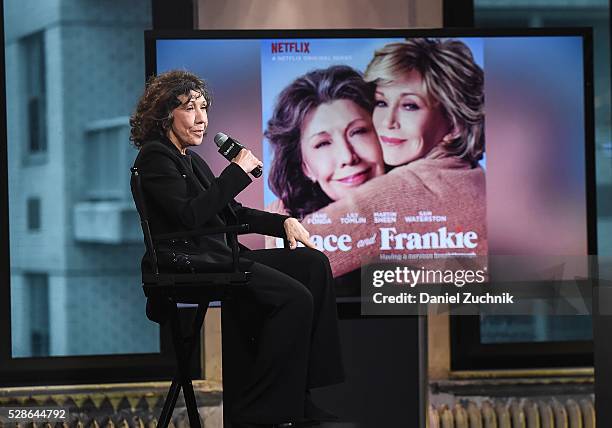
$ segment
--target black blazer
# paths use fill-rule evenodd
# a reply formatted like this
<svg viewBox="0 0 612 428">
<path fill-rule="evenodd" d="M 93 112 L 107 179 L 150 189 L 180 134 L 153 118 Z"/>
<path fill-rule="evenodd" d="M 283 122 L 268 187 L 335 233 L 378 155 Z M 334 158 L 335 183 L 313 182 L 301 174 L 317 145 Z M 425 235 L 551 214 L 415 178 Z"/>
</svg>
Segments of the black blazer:
<svg viewBox="0 0 612 428">
<path fill-rule="evenodd" d="M 223 170 L 219 177 L 215 177 L 206 162 L 195 152 L 187 150 L 191 158 L 192 172 L 187 166 L 186 159 L 169 140 L 146 142 L 140 149 L 134 165 L 139 171 L 151 230 L 153 234 L 171 233 L 211 227 L 217 227 L 229 224 L 249 224 L 250 232 L 280 237 L 285 237 L 283 222 L 289 217 L 242 206 L 233 199 L 251 183 L 251 179 L 240 166 L 232 162 Z M 212 235 L 193 239 L 192 244 L 213 263 L 227 263 L 231 261 L 231 251 L 223 235 Z M 240 263 L 241 267 L 250 266 L 251 261 L 241 258 Z M 143 270 L 149 270 L 146 266 L 147 254 L 143 259 Z"/>
</svg>

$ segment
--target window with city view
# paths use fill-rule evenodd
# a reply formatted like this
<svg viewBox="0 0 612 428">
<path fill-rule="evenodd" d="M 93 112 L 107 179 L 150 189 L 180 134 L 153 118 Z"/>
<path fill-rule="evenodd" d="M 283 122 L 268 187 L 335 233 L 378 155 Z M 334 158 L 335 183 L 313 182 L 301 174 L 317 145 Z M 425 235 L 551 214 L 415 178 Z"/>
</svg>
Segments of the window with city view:
<svg viewBox="0 0 612 428">
<path fill-rule="evenodd" d="M 13 358 L 51 357 L 157 353 L 160 349 L 159 328 L 145 318 L 145 300 L 140 284 L 140 260 L 143 248 L 139 222 L 129 189 L 129 168 L 137 152 L 129 143 L 129 116 L 143 87 L 144 65 L 143 31 L 151 26 L 151 3 L 144 0 L 108 3 L 53 0 L 40 5 L 36 1 L 4 2 L 9 212 L 11 354 Z"/>
</svg>

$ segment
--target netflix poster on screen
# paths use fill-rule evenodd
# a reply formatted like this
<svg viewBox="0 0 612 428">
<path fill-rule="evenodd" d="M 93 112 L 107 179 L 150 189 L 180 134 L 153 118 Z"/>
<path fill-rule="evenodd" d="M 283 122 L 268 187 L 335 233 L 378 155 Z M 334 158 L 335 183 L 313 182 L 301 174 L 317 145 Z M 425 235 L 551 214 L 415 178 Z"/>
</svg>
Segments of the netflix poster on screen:
<svg viewBox="0 0 612 428">
<path fill-rule="evenodd" d="M 450 257 L 471 257 L 487 254 L 484 118 L 484 82 L 483 41 L 479 38 L 445 39 L 314 39 L 266 40 L 261 43 L 262 118 L 264 167 L 264 204 L 266 210 L 295 216 L 306 226 L 315 245 L 329 257 L 340 295 L 354 295 L 359 291 L 360 268 L 364 263 L 407 262 L 426 267 Z M 282 239 L 267 237 L 266 248 L 283 247 Z"/>
</svg>

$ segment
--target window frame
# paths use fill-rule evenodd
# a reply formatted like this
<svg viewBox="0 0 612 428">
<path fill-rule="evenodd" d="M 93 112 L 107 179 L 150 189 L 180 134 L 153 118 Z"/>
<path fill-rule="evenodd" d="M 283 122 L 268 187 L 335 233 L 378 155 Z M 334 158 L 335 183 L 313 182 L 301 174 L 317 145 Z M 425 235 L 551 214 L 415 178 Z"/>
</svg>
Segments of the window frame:
<svg viewBox="0 0 612 428">
<path fill-rule="evenodd" d="M 0 280 L 4 285 L 0 290 L 0 374 L 0 385 L 29 385 L 69 383 L 118 382 L 161 379 L 170 377 L 175 372 L 169 335 L 167 329 L 161 329 L 160 353 L 98 356 L 45 357 L 41 358 L 11 358 L 10 282 L 9 243 L 7 239 L 0 243 Z M 580 30 L 585 36 L 585 107 L 587 142 L 591 143 L 586 152 L 587 171 L 594 169 L 594 145 L 592 75 L 592 49 L 591 34 L 588 29 L 545 29 L 556 34 L 574 34 Z M 6 233 L 9 229 L 8 208 L 8 175 L 7 152 L 6 102 L 1 102 L 0 107 L 2 117 L 0 133 L 0 184 L 0 215 L 0 230 Z M 595 211 L 589 209 L 589 254 L 596 254 L 596 223 L 592 218 Z M 4 31 L 1 32 L 2 46 L 0 62 L 2 73 L 0 77 L 1 95 L 6 95 L 6 85 L 4 57 Z M 595 199 L 595 178 L 593 173 L 592 179 L 587 179 L 587 204 L 594 207 Z M 460 334 L 469 334 L 470 330 L 465 329 L 466 324 L 458 330 L 451 319 L 451 330 L 455 343 Z M 349 35 L 366 34 L 367 31 L 340 31 L 325 32 L 326 34 Z M 460 361 L 459 354 L 452 356 L 453 368 L 457 368 Z M 443 32 L 450 35 L 453 31 L 444 29 L 432 32 L 432 36 Z M 592 340 L 585 344 L 590 351 L 584 354 L 592 356 Z M 149 56 L 146 66 L 148 71 L 154 58 Z M 461 336 L 463 343 L 471 343 L 469 336 Z M 301 33 L 313 36 L 318 33 L 302 31 Z M 528 34 L 530 30 L 520 29 L 521 34 Z M 499 34 L 505 34 L 513 30 L 505 29 Z M 218 34 L 227 36 L 230 32 L 217 32 Z M 571 361 L 573 357 L 565 355 L 566 360 Z M 282 34 L 282 31 L 274 31 L 274 35 Z M 549 350 L 554 348 L 548 344 L 544 344 Z M 240 31 L 235 31 L 230 34 L 240 35 Z M 488 30 L 486 34 L 494 34 L 495 31 Z M 415 30 L 423 34 L 428 34 L 423 30 Z M 4 18 L 3 9 L 1 20 L 3 25 Z M 536 30 L 537 34 L 542 34 L 543 30 Z M 260 31 L 265 35 L 273 32 Z M 567 342 L 569 347 L 577 344 Z M 293 36 L 301 31 L 292 31 Z M 460 318 L 469 321 L 469 316 Z M 471 334 L 477 334 L 476 330 L 472 329 Z M 468 35 L 470 30 L 461 32 Z M 406 30 L 405 34 L 410 34 L 411 30 Z M 0 1 L 0 10 L 4 6 Z M 479 31 L 472 31 L 477 36 Z M 252 36 L 257 32 L 249 32 Z M 178 36 L 175 31 L 172 36 Z"/>
<path fill-rule="evenodd" d="M 42 219 L 41 215 L 42 209 L 42 198 L 35 196 L 31 196 L 26 199 L 26 216 L 27 230 L 29 233 L 33 233 L 40 232 L 42 228 Z"/>
<path fill-rule="evenodd" d="M 12 358 L 10 265 L 8 175 L 6 81 L 4 14 L 4 2 L 0 0 L 0 96 L 2 100 L 0 104 L 0 236 L 5 237 L 0 243 L 0 387 L 105 383 L 168 380 L 173 376 L 176 370 L 171 334 L 168 326 L 160 327 L 160 352 L 156 353 L 79 356 L 22 357 Z M 195 377 L 202 377 L 203 369 L 200 363 L 201 359 L 199 345 L 194 353 L 192 373 Z M 38 159 L 41 155 L 45 160 L 48 149 L 45 145 L 44 152 L 28 152 L 25 161 L 26 165 L 30 163 L 30 157 Z M 192 311 L 188 309 L 184 315 L 189 318 Z"/>
<path fill-rule="evenodd" d="M 34 311 L 30 311 L 29 317 L 30 345 L 32 356 L 36 357 L 42 355 L 49 354 L 49 326 L 50 322 L 48 301 L 49 297 L 49 276 L 47 272 L 38 272 L 28 271 L 23 274 L 24 284 L 28 294 L 31 298 L 35 294 L 37 298 L 40 298 L 40 302 L 34 302 Z M 39 347 L 44 344 L 44 349 L 36 347 L 32 336 L 39 334 L 38 327 L 46 328 L 45 334 L 41 336 L 38 345 Z M 37 303 L 46 303 L 42 307 L 38 307 Z"/>
<path fill-rule="evenodd" d="M 47 96 L 46 73 L 45 34 L 43 29 L 27 36 L 20 40 L 22 50 L 24 51 L 22 57 L 25 65 L 26 85 L 25 89 L 27 102 L 25 106 L 27 122 L 33 125 L 27 129 L 26 158 L 35 158 L 46 157 L 48 148 L 47 133 Z M 33 67 L 29 60 L 33 55 L 37 56 L 38 67 Z M 37 91 L 32 92 L 33 82 L 37 82 Z"/>
</svg>

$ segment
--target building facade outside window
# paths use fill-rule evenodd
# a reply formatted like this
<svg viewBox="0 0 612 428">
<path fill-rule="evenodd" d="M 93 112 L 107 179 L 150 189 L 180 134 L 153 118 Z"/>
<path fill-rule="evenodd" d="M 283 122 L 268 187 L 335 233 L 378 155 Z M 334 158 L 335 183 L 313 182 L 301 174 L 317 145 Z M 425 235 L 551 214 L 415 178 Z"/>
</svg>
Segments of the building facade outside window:
<svg viewBox="0 0 612 428">
<path fill-rule="evenodd" d="M 151 28 L 151 1 L 110 2 L 61 0 L 44 1 L 23 0 L 4 3 L 9 209 L 11 322 L 12 358 L 158 353 L 160 349 L 158 326 L 146 319 L 140 275 L 140 259 L 144 251 L 138 218 L 129 190 L 129 168 L 137 152 L 129 145 L 129 115 L 142 91 L 144 80 L 143 31 Z"/>
</svg>

